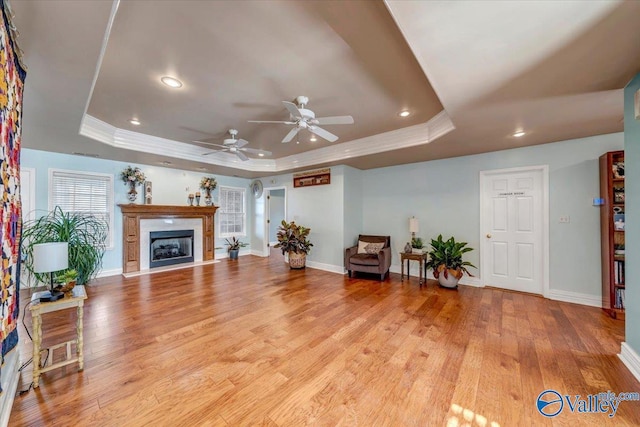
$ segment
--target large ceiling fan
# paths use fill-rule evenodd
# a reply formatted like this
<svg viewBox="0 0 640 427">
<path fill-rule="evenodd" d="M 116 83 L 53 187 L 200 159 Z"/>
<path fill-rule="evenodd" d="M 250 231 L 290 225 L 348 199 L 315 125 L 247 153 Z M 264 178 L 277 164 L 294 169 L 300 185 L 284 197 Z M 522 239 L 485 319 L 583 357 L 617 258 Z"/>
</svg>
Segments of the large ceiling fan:
<svg viewBox="0 0 640 427">
<path fill-rule="evenodd" d="M 269 151 L 244 147 L 250 143 L 243 139 L 236 139 L 238 132 L 236 129 L 231 129 L 227 132 L 232 136 L 223 141 L 223 145 L 202 141 L 195 141 L 193 142 L 210 145 L 216 147 L 220 147 L 221 149 L 205 153 L 202 155 L 208 155 L 219 152 L 229 152 L 235 154 L 244 162 L 250 159 L 243 153 L 256 154 L 260 156 L 269 156 L 273 153 Z"/>
<path fill-rule="evenodd" d="M 337 116 L 316 118 L 314 112 L 304 107 L 309 102 L 309 98 L 305 96 L 298 96 L 296 99 L 297 104 L 286 101 L 281 101 L 290 114 L 291 118 L 289 121 L 248 121 L 252 123 L 274 123 L 292 125 L 296 126 L 283 138 L 282 143 L 286 143 L 291 141 L 296 136 L 300 130 L 306 129 L 312 133 L 331 142 L 336 141 L 339 137 L 318 126 L 319 125 L 353 124 L 354 120 L 352 116 Z"/>
</svg>

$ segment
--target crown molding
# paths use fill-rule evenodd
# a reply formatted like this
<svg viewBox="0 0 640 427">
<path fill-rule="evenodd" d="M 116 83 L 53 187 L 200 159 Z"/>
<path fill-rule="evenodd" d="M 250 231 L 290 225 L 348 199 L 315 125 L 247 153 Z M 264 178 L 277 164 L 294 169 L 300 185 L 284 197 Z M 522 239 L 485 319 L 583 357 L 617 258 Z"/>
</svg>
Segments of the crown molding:
<svg viewBox="0 0 640 427">
<path fill-rule="evenodd" d="M 429 143 L 455 129 L 447 113 L 443 110 L 427 122 L 379 134 L 276 159 L 251 159 L 247 161 L 241 161 L 232 153 L 216 153 L 205 156 L 211 149 L 168 139 L 161 138 L 118 128 L 87 114 L 83 118 L 79 133 L 84 136 L 117 148 L 149 153 L 203 163 L 255 172 L 282 172 L 297 168 L 310 166 L 406 148 Z"/>
</svg>

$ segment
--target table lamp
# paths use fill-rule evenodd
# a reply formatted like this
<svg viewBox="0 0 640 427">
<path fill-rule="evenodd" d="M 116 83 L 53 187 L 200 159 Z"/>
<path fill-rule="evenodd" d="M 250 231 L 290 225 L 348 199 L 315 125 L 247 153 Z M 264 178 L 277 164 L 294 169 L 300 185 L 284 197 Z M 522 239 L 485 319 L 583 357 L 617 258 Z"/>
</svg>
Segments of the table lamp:
<svg viewBox="0 0 640 427">
<path fill-rule="evenodd" d="M 53 273 L 68 268 L 68 242 L 48 242 L 48 243 L 33 244 L 33 257 L 34 271 L 37 273 L 49 273 L 50 277 L 50 297 L 43 296 L 40 301 L 55 301 L 65 295 L 62 292 L 54 291 L 54 286 Z"/>
<path fill-rule="evenodd" d="M 415 235 L 419 230 L 419 228 L 418 219 L 413 216 L 409 219 L 409 227 L 411 234 L 412 238 L 412 242 L 415 237 Z"/>
</svg>

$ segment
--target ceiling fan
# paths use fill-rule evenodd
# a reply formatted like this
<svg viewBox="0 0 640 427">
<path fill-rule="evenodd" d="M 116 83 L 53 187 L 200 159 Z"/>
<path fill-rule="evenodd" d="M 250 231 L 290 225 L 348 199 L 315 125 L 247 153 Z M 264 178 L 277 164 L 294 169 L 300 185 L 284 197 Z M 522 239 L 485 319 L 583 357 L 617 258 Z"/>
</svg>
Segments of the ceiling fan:
<svg viewBox="0 0 640 427">
<path fill-rule="evenodd" d="M 289 121 L 248 121 L 252 123 L 274 123 L 292 125 L 296 126 L 283 138 L 282 143 L 290 142 L 298 133 L 301 129 L 307 129 L 312 133 L 331 142 L 336 141 L 339 137 L 318 126 L 319 125 L 353 124 L 354 120 L 352 116 L 342 116 L 322 117 L 316 118 L 314 112 L 304 107 L 309 102 L 309 98 L 305 96 L 298 96 L 296 99 L 296 104 L 286 101 L 281 101 L 290 114 L 291 118 Z"/>
<path fill-rule="evenodd" d="M 205 153 L 202 155 L 208 155 L 219 152 L 229 152 L 235 154 L 244 162 L 250 159 L 243 153 L 256 154 L 260 156 L 269 156 L 273 153 L 269 151 L 244 147 L 250 143 L 243 139 L 236 139 L 238 132 L 236 129 L 231 129 L 227 132 L 232 136 L 224 140 L 222 145 L 212 143 L 203 141 L 193 141 L 195 142 L 209 145 L 222 148 L 221 149 Z"/>
</svg>

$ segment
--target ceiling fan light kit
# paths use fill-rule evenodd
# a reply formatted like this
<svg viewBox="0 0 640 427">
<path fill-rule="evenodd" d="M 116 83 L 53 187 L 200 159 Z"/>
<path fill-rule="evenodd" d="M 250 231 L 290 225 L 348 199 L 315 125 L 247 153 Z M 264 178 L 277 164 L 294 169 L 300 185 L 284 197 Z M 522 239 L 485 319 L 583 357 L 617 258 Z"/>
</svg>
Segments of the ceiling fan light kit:
<svg viewBox="0 0 640 427">
<path fill-rule="evenodd" d="M 310 99 L 305 96 L 298 96 L 295 103 L 287 101 L 282 101 L 284 106 L 290 114 L 290 120 L 286 121 L 248 121 L 252 123 L 268 124 L 273 123 L 291 125 L 296 126 L 283 138 L 282 143 L 288 143 L 297 135 L 300 130 L 306 130 L 330 142 L 335 142 L 339 137 L 317 125 L 332 125 L 353 124 L 354 120 L 352 116 L 337 116 L 316 118 L 315 113 L 311 110 L 305 108 Z"/>
</svg>

